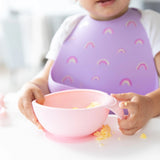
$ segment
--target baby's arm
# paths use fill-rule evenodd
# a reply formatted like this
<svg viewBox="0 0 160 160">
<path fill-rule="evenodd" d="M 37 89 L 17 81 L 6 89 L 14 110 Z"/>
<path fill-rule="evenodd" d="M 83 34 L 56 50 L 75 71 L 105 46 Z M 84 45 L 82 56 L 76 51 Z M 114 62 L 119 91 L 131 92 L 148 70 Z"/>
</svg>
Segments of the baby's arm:
<svg viewBox="0 0 160 160">
<path fill-rule="evenodd" d="M 35 77 L 30 81 L 24 85 L 20 91 L 20 96 L 18 101 L 18 105 L 21 112 L 30 120 L 39 127 L 40 127 L 40 125 L 33 111 L 32 106 L 32 102 L 35 98 L 39 103 L 43 103 L 44 99 L 44 95 L 49 93 L 48 84 L 48 78 L 51 66 L 53 65 L 53 61 L 52 60 L 48 60 L 45 66 L 41 72 Z"/>
<path fill-rule="evenodd" d="M 133 93 L 114 94 L 111 94 L 120 101 L 121 101 L 120 106 L 121 108 L 128 109 L 129 115 L 124 118 L 126 119 L 119 120 L 119 126 L 122 133 L 128 135 L 132 135 L 134 134 L 140 129 L 152 118 L 156 116 L 160 115 L 160 88 L 144 96 Z M 160 51 L 156 56 L 155 58 L 155 62 L 158 73 L 160 76 Z"/>
<path fill-rule="evenodd" d="M 153 103 L 152 108 L 152 117 L 154 117 L 160 115 L 160 88 L 158 89 L 157 90 L 152 92 L 146 95 L 148 96 L 152 99 Z M 158 74 L 160 77 L 160 51 L 157 55 L 156 53 L 155 59 L 155 63 Z"/>
</svg>

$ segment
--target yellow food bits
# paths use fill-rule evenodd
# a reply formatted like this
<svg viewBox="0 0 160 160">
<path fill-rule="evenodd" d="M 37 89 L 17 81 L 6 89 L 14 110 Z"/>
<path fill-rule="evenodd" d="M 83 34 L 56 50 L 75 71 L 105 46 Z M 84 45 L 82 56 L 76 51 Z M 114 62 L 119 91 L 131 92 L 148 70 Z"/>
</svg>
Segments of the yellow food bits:
<svg viewBox="0 0 160 160">
<path fill-rule="evenodd" d="M 147 138 L 146 134 L 142 133 L 140 136 L 141 139 L 146 139 Z"/>
<path fill-rule="evenodd" d="M 82 107 L 85 108 L 91 108 L 101 105 L 97 102 L 91 102 L 88 106 Z M 72 107 L 72 109 L 81 109 L 77 107 L 76 107 Z"/>
<path fill-rule="evenodd" d="M 92 102 L 85 108 L 92 108 L 100 105 L 98 102 Z"/>
<path fill-rule="evenodd" d="M 74 107 L 71 109 L 78 109 L 78 107 Z"/>
<path fill-rule="evenodd" d="M 119 141 L 122 139 L 119 137 L 116 139 Z"/>
<path fill-rule="evenodd" d="M 98 141 L 106 139 L 112 136 L 111 133 L 111 127 L 110 129 L 109 125 L 103 125 L 103 126 L 100 131 L 97 131 L 92 135 L 96 136 L 96 140 L 98 140 Z"/>
</svg>

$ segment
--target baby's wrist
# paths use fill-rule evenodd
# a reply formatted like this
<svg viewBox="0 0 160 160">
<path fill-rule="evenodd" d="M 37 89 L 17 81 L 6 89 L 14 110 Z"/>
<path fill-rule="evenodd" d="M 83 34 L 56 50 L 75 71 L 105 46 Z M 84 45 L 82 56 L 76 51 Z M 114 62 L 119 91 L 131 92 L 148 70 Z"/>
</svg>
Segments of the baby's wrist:
<svg viewBox="0 0 160 160">
<path fill-rule="evenodd" d="M 156 104 L 153 97 L 149 95 L 147 95 L 149 106 L 149 112 L 150 118 L 156 117 L 157 116 L 156 105 Z"/>
</svg>

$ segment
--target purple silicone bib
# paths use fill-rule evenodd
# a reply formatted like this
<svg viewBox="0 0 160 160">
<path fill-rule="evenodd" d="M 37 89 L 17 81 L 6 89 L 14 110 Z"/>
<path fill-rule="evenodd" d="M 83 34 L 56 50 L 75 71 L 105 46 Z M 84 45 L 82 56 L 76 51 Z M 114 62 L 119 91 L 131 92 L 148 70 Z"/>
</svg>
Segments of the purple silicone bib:
<svg viewBox="0 0 160 160">
<path fill-rule="evenodd" d="M 140 94 L 145 94 L 154 90 L 158 88 L 158 78 L 155 66 L 151 47 L 146 33 L 140 21 L 141 16 L 140 12 L 134 9 L 130 9 L 122 16 L 114 20 L 106 21 L 97 21 L 93 19 L 88 16 L 84 17 L 63 44 L 56 61 L 51 70 L 49 78 L 49 88 L 51 92 L 67 89 L 74 88 L 82 88 L 95 89 L 103 91 L 109 93 L 117 93 L 134 92 Z"/>
</svg>

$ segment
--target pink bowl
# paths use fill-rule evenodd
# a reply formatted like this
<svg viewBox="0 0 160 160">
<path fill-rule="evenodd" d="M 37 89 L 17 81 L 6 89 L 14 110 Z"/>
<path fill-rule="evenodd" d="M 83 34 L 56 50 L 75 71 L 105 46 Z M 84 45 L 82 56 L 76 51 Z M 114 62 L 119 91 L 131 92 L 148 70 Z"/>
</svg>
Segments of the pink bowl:
<svg viewBox="0 0 160 160">
<path fill-rule="evenodd" d="M 72 89 L 74 90 L 69 90 L 52 93 L 45 96 L 45 101 L 43 105 L 39 104 L 35 101 L 33 101 L 33 109 L 39 121 L 44 128 L 46 130 L 50 133 L 51 133 L 55 136 L 61 137 L 65 137 L 74 138 L 81 137 L 89 135 L 93 133 L 101 127 L 104 123 L 108 115 L 110 109 L 114 112 L 121 118 L 123 117 L 123 110 L 118 107 L 118 103 L 116 99 L 103 92 L 95 90 L 81 89 Z M 101 105 L 91 108 L 85 108 L 92 102 L 96 102 Z M 79 108 L 77 109 L 73 109 L 74 107 Z"/>
</svg>

